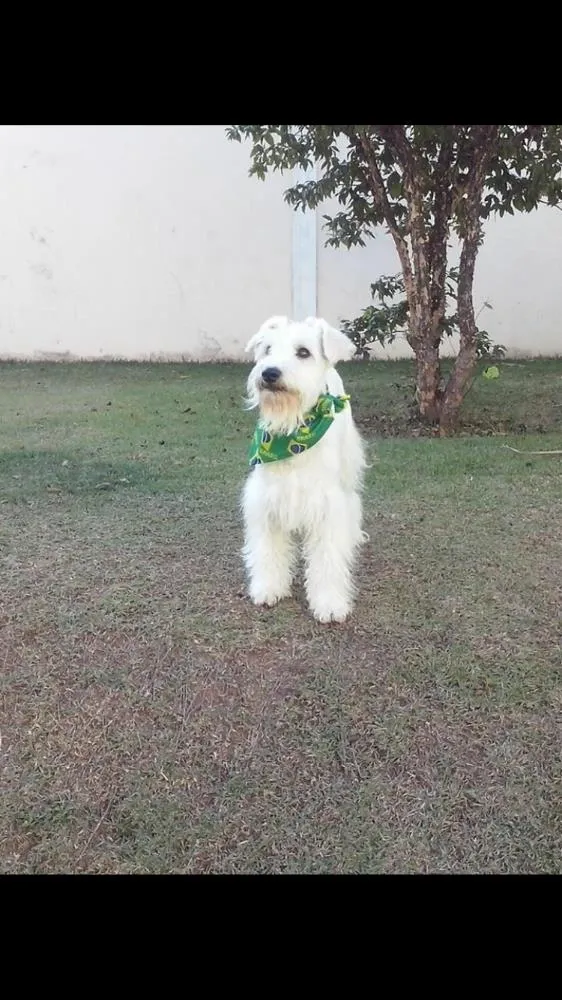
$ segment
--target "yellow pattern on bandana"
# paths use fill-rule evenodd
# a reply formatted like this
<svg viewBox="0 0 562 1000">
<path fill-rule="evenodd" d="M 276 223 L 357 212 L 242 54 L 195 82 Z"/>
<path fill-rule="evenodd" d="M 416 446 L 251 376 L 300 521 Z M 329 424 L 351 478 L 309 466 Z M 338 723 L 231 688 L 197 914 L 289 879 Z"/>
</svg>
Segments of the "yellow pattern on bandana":
<svg viewBox="0 0 562 1000">
<path fill-rule="evenodd" d="M 332 424 L 336 414 L 343 409 L 351 397 L 347 395 L 336 396 L 326 393 L 319 397 L 316 404 L 304 417 L 303 423 L 290 435 L 274 435 L 258 424 L 250 447 L 249 462 L 250 467 L 266 463 L 287 459 L 300 454 L 314 446 L 324 435 Z"/>
</svg>

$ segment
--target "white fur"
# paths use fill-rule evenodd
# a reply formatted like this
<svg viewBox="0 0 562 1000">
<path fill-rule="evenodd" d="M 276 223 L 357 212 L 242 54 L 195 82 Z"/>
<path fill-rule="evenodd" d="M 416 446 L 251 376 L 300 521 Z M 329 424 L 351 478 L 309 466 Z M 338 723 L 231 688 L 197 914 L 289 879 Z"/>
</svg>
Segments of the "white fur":
<svg viewBox="0 0 562 1000">
<path fill-rule="evenodd" d="M 242 496 L 245 532 L 244 559 L 249 578 L 249 594 L 255 605 L 272 605 L 290 594 L 297 554 L 297 536 L 303 541 L 307 600 L 317 621 L 343 621 L 351 611 L 353 595 L 352 567 L 356 550 L 365 536 L 361 529 L 362 511 L 360 493 L 365 462 L 363 446 L 348 404 L 336 417 L 324 437 L 307 452 L 280 461 L 259 465 L 250 471 Z M 344 394 L 343 382 L 334 365 L 353 356 L 354 346 L 348 338 L 321 319 L 311 318 L 298 324 L 283 317 L 271 317 L 251 339 L 246 349 L 254 352 L 255 363 L 248 378 L 248 408 L 260 407 L 260 424 L 274 433 L 287 434 L 294 430 L 322 392 Z M 279 392 L 273 392 L 260 381 L 266 367 L 280 368 Z M 302 359 L 296 353 L 299 348 L 307 348 L 312 356 Z"/>
</svg>

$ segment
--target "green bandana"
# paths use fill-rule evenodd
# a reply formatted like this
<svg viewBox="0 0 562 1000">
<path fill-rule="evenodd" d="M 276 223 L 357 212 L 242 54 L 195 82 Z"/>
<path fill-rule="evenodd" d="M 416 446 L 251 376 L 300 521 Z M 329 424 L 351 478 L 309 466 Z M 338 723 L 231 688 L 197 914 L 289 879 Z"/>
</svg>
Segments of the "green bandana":
<svg viewBox="0 0 562 1000">
<path fill-rule="evenodd" d="M 331 425 L 337 413 L 343 410 L 350 397 L 346 395 L 336 396 L 326 393 L 319 396 L 315 405 L 304 417 L 304 421 L 291 435 L 273 435 L 258 424 L 251 445 L 249 459 L 250 468 L 260 464 L 283 460 L 302 453 L 315 445 L 324 435 Z"/>
</svg>

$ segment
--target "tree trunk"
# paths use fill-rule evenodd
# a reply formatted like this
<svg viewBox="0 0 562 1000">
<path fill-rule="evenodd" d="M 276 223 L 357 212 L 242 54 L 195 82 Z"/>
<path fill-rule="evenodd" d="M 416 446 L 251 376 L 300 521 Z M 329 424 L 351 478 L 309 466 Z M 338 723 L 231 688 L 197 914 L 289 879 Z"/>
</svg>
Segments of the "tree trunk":
<svg viewBox="0 0 562 1000">
<path fill-rule="evenodd" d="M 439 344 L 434 345 L 426 334 L 425 340 L 423 336 L 417 340 L 414 348 L 416 359 L 416 379 L 417 399 L 421 421 L 428 425 L 434 425 L 440 422 L 441 400 L 441 394 L 440 390 L 441 374 L 439 352 Z"/>
<path fill-rule="evenodd" d="M 413 298 L 414 308 L 410 305 L 411 336 L 409 342 L 414 352 L 416 361 L 416 394 L 420 419 L 422 423 L 432 426 L 440 423 L 442 397 L 441 384 L 440 349 L 445 314 L 446 244 L 444 253 L 436 263 L 435 272 L 430 276 L 430 269 L 425 266 L 425 246 L 416 256 L 424 262 L 424 267 L 415 269 L 417 287 Z"/>
<path fill-rule="evenodd" d="M 440 423 L 441 434 L 450 433 L 456 425 L 462 403 L 472 378 L 477 363 L 477 330 L 473 304 L 473 282 L 477 252 L 484 236 L 480 215 L 480 206 L 487 166 L 496 146 L 499 126 L 483 126 L 475 142 L 472 169 L 466 182 L 463 198 L 459 233 L 462 239 L 457 296 L 457 310 L 460 339 L 459 352 L 450 378 L 443 394 Z"/>
<path fill-rule="evenodd" d="M 462 343 L 444 395 L 440 417 L 440 431 L 443 436 L 453 432 L 458 421 L 461 406 L 472 378 L 477 360 L 476 345 L 475 341 Z"/>
<path fill-rule="evenodd" d="M 480 205 L 488 165 L 497 145 L 500 125 L 466 126 L 467 134 L 454 142 L 452 136 L 446 136 L 441 146 L 433 175 L 427 171 L 427 162 L 407 137 L 406 126 L 393 125 L 366 126 L 366 130 L 375 129 L 400 166 L 404 196 L 407 206 L 407 219 L 398 220 L 388 195 L 378 158 L 381 152 L 372 144 L 368 132 L 357 126 L 349 126 L 348 137 L 357 150 L 359 160 L 366 163 L 365 179 L 371 190 L 375 205 L 384 219 L 393 238 L 402 268 L 409 315 L 408 341 L 416 356 L 417 394 L 420 416 L 426 424 L 440 424 L 445 433 L 453 427 L 475 366 L 477 335 L 472 299 L 472 288 L 475 258 L 481 238 Z M 461 344 L 458 357 L 446 391 L 441 390 L 439 348 L 445 324 L 447 242 L 452 218 L 463 241 L 459 270 L 458 311 Z M 434 183 L 434 198 L 428 210 L 428 176 Z"/>
<path fill-rule="evenodd" d="M 477 363 L 477 329 L 473 304 L 473 284 L 476 256 L 482 237 L 482 230 L 479 222 L 475 221 L 470 227 L 469 231 L 463 242 L 460 260 L 457 305 L 460 340 L 459 352 L 444 393 L 440 417 L 440 432 L 445 435 L 453 430 L 458 420 L 460 409 Z"/>
</svg>

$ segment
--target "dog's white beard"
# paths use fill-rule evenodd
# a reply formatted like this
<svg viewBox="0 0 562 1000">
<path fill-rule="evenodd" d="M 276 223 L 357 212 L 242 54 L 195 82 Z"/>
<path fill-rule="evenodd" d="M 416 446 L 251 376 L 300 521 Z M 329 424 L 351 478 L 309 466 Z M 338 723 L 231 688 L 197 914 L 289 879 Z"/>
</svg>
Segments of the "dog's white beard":
<svg viewBox="0 0 562 1000">
<path fill-rule="evenodd" d="M 288 434 L 295 430 L 303 421 L 305 410 L 301 394 L 295 390 L 286 389 L 274 391 L 260 391 L 254 387 L 248 397 L 247 402 L 247 409 L 253 409 L 259 406 L 260 422 L 264 428 L 276 434 Z"/>
</svg>

